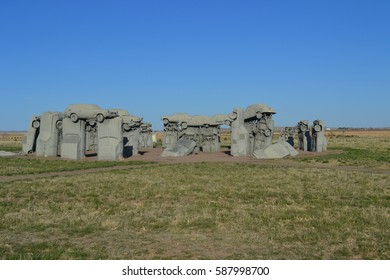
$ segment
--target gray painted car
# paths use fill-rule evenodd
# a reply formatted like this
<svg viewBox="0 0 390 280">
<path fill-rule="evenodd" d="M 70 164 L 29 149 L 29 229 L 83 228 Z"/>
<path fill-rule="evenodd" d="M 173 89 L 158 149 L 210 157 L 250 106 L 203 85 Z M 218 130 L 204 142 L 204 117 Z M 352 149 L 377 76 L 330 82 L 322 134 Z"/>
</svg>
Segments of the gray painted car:
<svg viewBox="0 0 390 280">
<path fill-rule="evenodd" d="M 69 117 L 73 122 L 77 122 L 80 119 L 89 120 L 93 119 L 101 123 L 105 121 L 103 120 L 107 118 L 112 118 L 118 116 L 118 112 L 103 109 L 100 107 L 94 104 L 72 104 L 67 107 L 64 112 L 65 117 Z"/>
<path fill-rule="evenodd" d="M 33 116 L 30 121 L 29 126 L 28 132 L 24 135 L 22 149 L 24 154 L 29 154 L 35 152 L 36 147 L 36 143 L 39 132 L 41 117 L 39 116 Z"/>
<path fill-rule="evenodd" d="M 117 112 L 118 116 L 122 118 L 123 122 L 123 127 L 125 131 L 128 131 L 132 129 L 133 127 L 140 126 L 143 120 L 143 118 L 129 114 L 130 113 L 126 110 L 122 109 L 109 109 L 109 111 L 113 112 Z"/>
</svg>

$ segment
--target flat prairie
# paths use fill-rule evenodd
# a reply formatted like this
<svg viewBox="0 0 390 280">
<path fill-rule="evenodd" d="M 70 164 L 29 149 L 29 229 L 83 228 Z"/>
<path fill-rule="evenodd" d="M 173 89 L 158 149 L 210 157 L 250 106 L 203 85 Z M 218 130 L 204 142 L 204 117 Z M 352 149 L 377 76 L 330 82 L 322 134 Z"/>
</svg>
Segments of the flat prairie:
<svg viewBox="0 0 390 280">
<path fill-rule="evenodd" d="M 260 160 L 230 157 L 226 148 L 222 153 L 193 155 L 179 159 L 160 159 L 161 149 L 143 150 L 141 156 L 118 162 L 98 162 L 93 156 L 79 162 L 29 156 L 20 156 L 0 159 L 0 259 L 390 259 L 390 133 L 386 131 L 353 131 L 337 132 L 329 131 L 328 135 L 329 149 L 327 153 L 302 153 L 299 157 L 276 160 Z M 11 148 L 18 151 L 18 143 Z M 1 151 L 5 143 L 0 143 Z"/>
</svg>

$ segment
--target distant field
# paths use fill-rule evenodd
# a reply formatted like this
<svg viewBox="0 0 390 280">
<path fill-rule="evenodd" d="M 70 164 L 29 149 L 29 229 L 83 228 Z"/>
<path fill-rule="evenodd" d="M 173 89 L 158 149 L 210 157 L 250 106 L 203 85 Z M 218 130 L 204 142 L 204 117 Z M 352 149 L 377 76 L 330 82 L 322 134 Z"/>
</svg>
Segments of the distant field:
<svg viewBox="0 0 390 280">
<path fill-rule="evenodd" d="M 15 142 L 21 142 L 23 139 L 24 133 L 26 132 L 0 132 L 0 141 Z"/>
<path fill-rule="evenodd" d="M 379 168 L 389 170 L 390 168 L 390 131 L 355 131 L 351 132 L 331 132 L 327 134 L 329 150 L 339 150 L 344 152 L 340 154 L 319 156 L 315 158 L 306 158 L 292 159 L 304 162 L 311 162 L 322 163 L 327 165 L 348 166 L 358 166 Z"/>
<path fill-rule="evenodd" d="M 327 132 L 327 136 L 340 135 L 348 136 L 352 136 L 377 137 L 390 137 L 390 130 L 335 130 Z"/>
<path fill-rule="evenodd" d="M 357 131 L 352 134 L 340 132 L 329 134 L 329 148 L 342 153 L 292 159 L 261 161 L 250 163 L 219 163 L 151 164 L 147 162 L 126 162 L 114 163 L 87 161 L 79 162 L 30 158 L 0 159 L 0 258 L 5 259 L 390 259 L 390 132 L 363 132 Z M 18 179 L 20 174 L 37 174 L 43 172 L 56 172 L 55 177 Z M 110 165 L 113 169 L 91 173 L 87 171 Z M 67 170 L 86 170 L 83 174 L 60 173 Z M 14 181 L 2 181 L 3 175 L 13 175 Z M 5 146 L 0 141 L 0 150 Z"/>
</svg>

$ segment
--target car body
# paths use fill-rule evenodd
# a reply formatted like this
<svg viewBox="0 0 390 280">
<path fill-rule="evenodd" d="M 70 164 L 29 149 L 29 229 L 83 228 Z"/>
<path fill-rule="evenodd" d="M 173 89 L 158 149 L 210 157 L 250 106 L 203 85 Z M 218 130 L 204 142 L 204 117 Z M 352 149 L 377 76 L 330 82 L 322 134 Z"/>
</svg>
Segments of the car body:
<svg viewBox="0 0 390 280">
<path fill-rule="evenodd" d="M 164 116 L 161 118 L 163 121 L 164 125 L 166 125 L 169 123 L 175 123 L 180 124 L 183 122 L 187 122 L 191 117 L 191 116 L 185 113 L 176 113 L 176 114 L 169 116 Z"/>
<path fill-rule="evenodd" d="M 28 132 L 24 135 L 23 141 L 22 148 L 24 154 L 30 154 L 36 151 L 36 142 L 38 137 L 41 119 L 41 116 L 33 116 L 30 121 L 29 126 Z"/>
<path fill-rule="evenodd" d="M 129 114 L 130 113 L 126 110 L 122 109 L 109 109 L 109 111 L 113 112 L 117 112 L 118 116 L 121 117 L 122 117 L 124 123 L 133 123 L 138 124 L 142 122 L 144 118 L 136 116 Z"/>
<path fill-rule="evenodd" d="M 142 124 L 143 118 L 138 116 L 130 115 L 128 111 L 123 109 L 109 109 L 109 111 L 114 112 L 116 112 L 120 118 L 122 118 L 123 123 L 123 127 L 125 131 L 129 131 L 135 127 L 139 127 Z"/>
<path fill-rule="evenodd" d="M 245 120 L 254 119 L 261 119 L 263 115 L 271 115 L 276 114 L 276 111 L 266 105 L 262 104 L 254 104 L 250 106 L 244 111 L 244 118 Z"/>
<path fill-rule="evenodd" d="M 150 123 L 143 123 L 141 126 L 141 132 L 145 133 L 150 132 L 154 131 L 152 129 L 152 124 Z"/>
<path fill-rule="evenodd" d="M 80 119 L 87 120 L 95 120 L 101 123 L 107 118 L 113 118 L 118 116 L 118 112 L 103 109 L 100 107 L 94 104 L 72 104 L 67 107 L 64 112 L 64 116 L 67 117 L 71 118 L 72 122 L 76 122 Z"/>
</svg>

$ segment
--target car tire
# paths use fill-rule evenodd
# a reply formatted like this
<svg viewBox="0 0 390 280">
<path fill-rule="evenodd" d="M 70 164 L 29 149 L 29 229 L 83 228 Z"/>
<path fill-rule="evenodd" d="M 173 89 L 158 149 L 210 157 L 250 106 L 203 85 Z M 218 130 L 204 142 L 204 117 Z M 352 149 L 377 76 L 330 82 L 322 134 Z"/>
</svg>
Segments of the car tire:
<svg viewBox="0 0 390 280">
<path fill-rule="evenodd" d="M 40 121 L 38 120 L 34 120 L 32 123 L 32 127 L 36 129 L 38 129 L 40 126 Z"/>
<path fill-rule="evenodd" d="M 131 127 L 129 123 L 124 123 L 123 126 L 123 130 L 127 132 L 131 130 Z"/>
<path fill-rule="evenodd" d="M 235 112 L 233 112 L 229 114 L 229 118 L 234 121 L 235 120 L 237 119 L 237 113 Z"/>
<path fill-rule="evenodd" d="M 56 127 L 59 131 L 60 130 L 63 128 L 63 122 L 60 120 L 56 122 Z"/>
<path fill-rule="evenodd" d="M 322 130 L 322 126 L 317 124 L 317 125 L 314 126 L 314 130 L 317 132 L 320 132 Z"/>
<path fill-rule="evenodd" d="M 99 123 L 103 123 L 105 118 L 104 118 L 103 114 L 100 113 L 96 115 L 96 119 Z"/>
<path fill-rule="evenodd" d="M 72 121 L 72 122 L 76 123 L 78 120 L 78 115 L 76 113 L 72 113 L 70 116 L 70 118 Z"/>
</svg>

